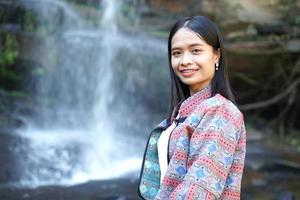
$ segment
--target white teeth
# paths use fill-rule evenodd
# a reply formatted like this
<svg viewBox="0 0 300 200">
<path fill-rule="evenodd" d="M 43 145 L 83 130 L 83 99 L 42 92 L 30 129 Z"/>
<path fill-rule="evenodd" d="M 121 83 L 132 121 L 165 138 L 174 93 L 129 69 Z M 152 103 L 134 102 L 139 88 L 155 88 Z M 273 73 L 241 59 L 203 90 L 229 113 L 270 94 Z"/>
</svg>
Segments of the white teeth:
<svg viewBox="0 0 300 200">
<path fill-rule="evenodd" d="M 182 72 L 189 72 L 198 71 L 195 69 L 187 69 L 185 70 L 180 71 Z"/>
</svg>

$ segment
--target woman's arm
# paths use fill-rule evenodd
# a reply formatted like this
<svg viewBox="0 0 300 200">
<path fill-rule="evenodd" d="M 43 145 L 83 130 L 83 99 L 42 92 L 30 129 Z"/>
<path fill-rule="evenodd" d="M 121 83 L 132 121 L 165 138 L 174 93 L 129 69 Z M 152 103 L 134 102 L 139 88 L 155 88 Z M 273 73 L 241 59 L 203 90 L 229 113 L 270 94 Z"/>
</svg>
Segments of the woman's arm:
<svg viewBox="0 0 300 200">
<path fill-rule="evenodd" d="M 191 137 L 189 147 L 189 161 L 187 164 L 187 171 L 183 180 L 170 195 L 170 200 L 185 199 L 189 200 L 194 199 L 200 200 L 215 199 L 228 199 L 232 200 L 236 199 L 240 199 L 240 187 L 243 170 L 245 153 L 245 128 L 242 114 L 237 110 L 232 110 L 226 106 L 219 106 L 208 110 L 199 122 L 196 128 L 186 127 Z M 191 116 L 194 117 L 193 121 L 195 122 L 195 116 Z"/>
</svg>

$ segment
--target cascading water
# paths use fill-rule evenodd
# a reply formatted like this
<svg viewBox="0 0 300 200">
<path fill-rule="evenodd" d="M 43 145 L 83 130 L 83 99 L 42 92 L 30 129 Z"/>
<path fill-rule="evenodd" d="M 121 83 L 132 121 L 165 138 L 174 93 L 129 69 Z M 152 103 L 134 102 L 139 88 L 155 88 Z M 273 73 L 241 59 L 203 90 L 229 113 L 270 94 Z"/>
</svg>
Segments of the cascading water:
<svg viewBox="0 0 300 200">
<path fill-rule="evenodd" d="M 143 57 L 150 57 L 150 60 L 163 60 L 163 55 L 166 51 L 162 42 L 154 39 L 150 40 L 140 36 L 131 37 L 118 30 L 118 14 L 121 7 L 121 1 L 115 0 L 102 0 L 100 8 L 102 14 L 100 26 L 96 29 L 87 26 L 67 2 L 58 0 L 52 1 L 23 1 L 23 3 L 48 20 L 49 29 L 53 29 L 43 42 L 34 53 L 37 61 L 46 67 L 46 74 L 36 81 L 37 94 L 41 97 L 32 117 L 25 119 L 27 127 L 17 130 L 18 134 L 25 139 L 24 144 L 13 149 L 18 156 L 19 170 L 21 174 L 20 185 L 35 186 L 50 184 L 73 184 L 94 179 L 107 179 L 124 175 L 131 172 L 135 172 L 140 169 L 142 151 L 146 141 L 140 138 L 149 130 L 145 127 L 145 123 L 149 123 L 149 115 L 137 99 L 146 93 L 136 88 L 141 86 L 145 91 L 150 90 L 143 86 L 148 84 L 145 78 L 141 74 L 146 66 L 152 63 L 143 64 Z M 49 66 L 48 60 L 54 57 L 57 59 Z"/>
</svg>

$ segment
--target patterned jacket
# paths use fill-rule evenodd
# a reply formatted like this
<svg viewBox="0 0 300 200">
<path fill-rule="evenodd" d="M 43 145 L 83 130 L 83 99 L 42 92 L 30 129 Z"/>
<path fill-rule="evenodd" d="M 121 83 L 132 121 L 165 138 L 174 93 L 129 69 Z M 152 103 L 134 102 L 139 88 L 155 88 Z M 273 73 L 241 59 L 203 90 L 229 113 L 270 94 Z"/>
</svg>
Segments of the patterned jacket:
<svg viewBox="0 0 300 200">
<path fill-rule="evenodd" d="M 211 97 L 211 88 L 207 87 L 191 96 L 184 101 L 180 107 L 179 112 L 179 116 L 182 122 L 177 124 L 176 128 L 171 133 L 168 150 L 169 164 L 161 185 L 160 184 L 160 170 L 158 158 L 157 141 L 162 131 L 166 129 L 169 124 L 167 120 L 164 120 L 151 131 L 146 147 L 142 166 L 138 193 L 143 199 L 150 200 L 154 199 L 157 200 L 213 200 L 217 199 L 228 200 L 240 200 L 241 181 L 243 172 L 246 149 L 246 134 L 243 116 L 236 106 L 228 100 L 219 94 Z"/>
</svg>

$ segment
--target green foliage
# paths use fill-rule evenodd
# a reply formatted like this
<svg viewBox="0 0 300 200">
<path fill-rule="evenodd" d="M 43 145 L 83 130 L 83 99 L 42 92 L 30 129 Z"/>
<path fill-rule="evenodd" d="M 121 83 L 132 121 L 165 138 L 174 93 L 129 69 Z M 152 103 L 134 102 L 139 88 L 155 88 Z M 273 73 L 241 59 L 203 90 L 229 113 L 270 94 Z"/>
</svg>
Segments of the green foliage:
<svg viewBox="0 0 300 200">
<path fill-rule="evenodd" d="M 21 75 L 12 70 L 11 66 L 14 64 L 17 57 L 19 53 L 19 44 L 15 36 L 7 33 L 2 33 L 1 36 L 2 37 L 0 49 L 0 77 L 2 80 L 19 81 L 22 79 Z"/>
<path fill-rule="evenodd" d="M 2 45 L 0 47 L 0 67 L 9 66 L 13 64 L 15 60 L 15 59 L 18 55 L 18 48 L 19 46 L 17 41 L 14 35 L 8 34 L 4 34 L 3 39 L 4 37 L 4 41 L 1 41 Z"/>
<path fill-rule="evenodd" d="M 295 17 L 295 25 L 300 26 L 300 15 L 296 16 Z"/>
<path fill-rule="evenodd" d="M 298 132 L 294 131 L 290 133 L 285 135 L 286 136 L 281 136 L 281 140 L 283 144 L 287 145 L 300 152 L 300 136 Z"/>
<path fill-rule="evenodd" d="M 25 31 L 34 32 L 36 28 L 36 16 L 37 18 L 36 14 L 32 13 L 34 12 L 27 11 L 26 13 L 25 11 L 24 21 L 24 25 L 23 23 L 24 29 Z"/>
<path fill-rule="evenodd" d="M 19 91 L 11 91 L 10 94 L 12 97 L 23 98 L 25 98 L 27 96 L 25 92 Z"/>
<path fill-rule="evenodd" d="M 31 74 L 35 76 L 42 76 L 46 74 L 46 70 L 43 68 L 35 68 L 35 69 L 31 71 Z"/>
</svg>

